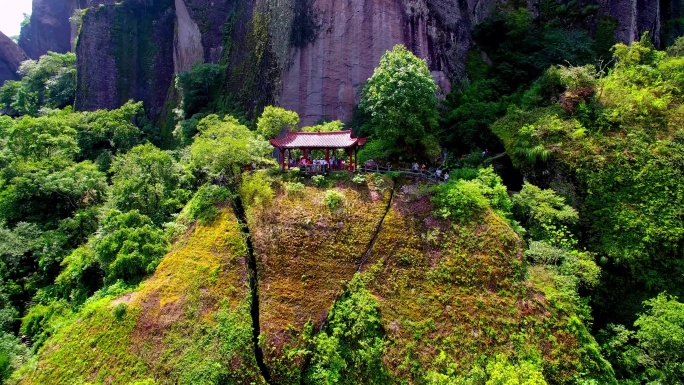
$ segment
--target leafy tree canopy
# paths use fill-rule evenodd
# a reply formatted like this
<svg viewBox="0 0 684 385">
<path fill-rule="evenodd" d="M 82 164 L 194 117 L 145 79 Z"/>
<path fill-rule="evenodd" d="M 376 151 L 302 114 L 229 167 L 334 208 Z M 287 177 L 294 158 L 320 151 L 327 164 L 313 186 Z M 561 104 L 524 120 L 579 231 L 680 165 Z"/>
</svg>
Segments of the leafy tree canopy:
<svg viewBox="0 0 684 385">
<path fill-rule="evenodd" d="M 17 114 L 36 116 L 41 108 L 62 108 L 73 104 L 76 90 L 76 55 L 72 53 L 58 54 L 51 51 L 36 60 L 29 60 L 22 63 L 18 72 L 23 76 L 20 81 L 6 83 L 0 90 L 0 108 L 11 107 Z"/>
<path fill-rule="evenodd" d="M 154 223 L 160 224 L 168 220 L 171 214 L 180 210 L 189 197 L 189 192 L 183 188 L 185 181 L 185 174 L 183 169 L 170 154 L 157 148 L 150 144 L 136 146 L 126 153 L 116 157 L 110 170 L 113 174 L 110 201 L 112 206 L 123 212 L 137 210 L 142 214 L 152 219 Z"/>
<path fill-rule="evenodd" d="M 222 120 L 216 115 L 210 115 L 200 121 L 198 125 L 199 134 L 195 138 L 190 150 L 193 166 L 195 170 L 207 176 L 215 177 L 221 175 L 233 181 L 237 181 L 244 166 L 254 163 L 258 165 L 273 163 L 269 156 L 273 150 L 268 142 L 238 122 L 238 120 L 228 115 Z"/>
<path fill-rule="evenodd" d="M 274 138 L 280 135 L 281 132 L 286 131 L 291 131 L 296 130 L 299 119 L 297 112 L 285 110 L 284 108 L 271 106 L 266 106 L 262 114 L 257 121 L 257 133 L 268 139 Z"/>
<path fill-rule="evenodd" d="M 416 57 L 404 45 L 398 45 L 382 56 L 380 63 L 364 88 L 359 106 L 369 117 L 364 129 L 374 138 L 381 139 L 395 155 L 407 152 L 422 156 L 429 153 L 439 152 L 439 148 L 433 148 L 435 143 L 432 135 L 437 125 L 437 99 L 435 93 L 437 88 L 425 61 Z"/>
</svg>

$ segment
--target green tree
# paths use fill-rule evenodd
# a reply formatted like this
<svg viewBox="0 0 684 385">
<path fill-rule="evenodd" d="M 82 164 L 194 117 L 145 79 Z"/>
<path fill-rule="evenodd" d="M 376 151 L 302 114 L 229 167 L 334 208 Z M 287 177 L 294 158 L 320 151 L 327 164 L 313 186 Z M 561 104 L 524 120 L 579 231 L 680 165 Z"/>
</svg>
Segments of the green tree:
<svg viewBox="0 0 684 385">
<path fill-rule="evenodd" d="M 168 243 L 162 230 L 154 226 L 150 218 L 141 214 L 136 209 L 125 213 L 113 211 L 107 214 L 103 221 L 94 247 L 99 262 L 104 272 L 106 282 L 110 284 L 120 279 L 127 283 L 132 284 L 138 283 L 142 278 L 154 271 L 161 258 L 165 254 Z"/>
<path fill-rule="evenodd" d="M 425 61 L 418 58 L 402 45 L 398 45 L 382 56 L 380 63 L 364 88 L 359 106 L 368 117 L 366 129 L 373 139 L 381 139 L 391 150 L 396 155 L 409 151 L 421 155 L 439 153 L 439 147 L 435 148 L 434 131 L 437 125 L 437 99 L 435 93 L 437 88 Z"/>
<path fill-rule="evenodd" d="M 344 128 L 344 123 L 338 120 L 334 120 L 336 121 L 331 121 L 312 126 L 308 126 L 302 127 L 302 132 L 328 132 L 339 131 Z"/>
<path fill-rule="evenodd" d="M 643 383 L 654 384 L 681 384 L 684 380 L 684 305 L 675 298 L 662 292 L 656 297 L 644 302 L 647 308 L 645 312 L 641 313 L 634 324 L 636 331 L 631 330 L 622 325 L 610 324 L 598 334 L 602 340 L 601 348 L 606 356 L 610 358 L 620 379 L 629 384 Z"/>
<path fill-rule="evenodd" d="M 76 84 L 76 57 L 74 53 L 57 54 L 51 51 L 36 60 L 28 60 L 21 64 L 19 71 L 22 76 L 20 81 L 5 84 L 0 90 L 0 103 L 11 106 L 19 115 L 37 115 L 40 109 L 44 107 L 51 108 L 62 108 L 72 104 L 75 98 Z"/>
<path fill-rule="evenodd" d="M 226 66 L 215 64 L 205 63 L 194 66 L 191 70 L 178 74 L 176 80 L 176 88 L 178 88 L 182 97 L 181 107 L 183 112 L 183 117 L 188 118 L 206 109 L 212 109 L 206 107 L 211 107 L 221 87 L 224 74 L 226 70 Z"/>
<path fill-rule="evenodd" d="M 110 203 L 122 212 L 137 210 L 142 214 L 152 218 L 154 223 L 160 224 L 169 219 L 170 215 L 180 210 L 189 197 L 189 192 L 183 188 L 184 178 L 184 170 L 168 153 L 157 148 L 151 144 L 137 146 L 126 153 L 115 158 L 111 168 L 113 174 Z"/>
<path fill-rule="evenodd" d="M 285 110 L 284 108 L 271 106 L 266 106 L 262 114 L 257 121 L 257 132 L 265 138 L 270 139 L 279 136 L 282 131 L 291 131 L 296 130 L 299 119 L 297 112 Z"/>
<path fill-rule="evenodd" d="M 526 182 L 521 191 L 513 196 L 512 201 L 512 212 L 516 219 L 526 227 L 531 238 L 538 240 L 552 240 L 557 235 L 556 231 L 563 229 L 566 233 L 568 228 L 574 226 L 577 222 L 579 218 L 577 211 L 566 203 L 564 198 L 556 194 L 553 190 L 549 189 L 542 190 L 538 187 Z"/>
<path fill-rule="evenodd" d="M 330 311 L 328 326 L 313 338 L 311 366 L 307 374 L 305 384 L 382 384 L 391 383 L 388 373 L 382 362 L 384 332 L 382 328 L 378 300 L 365 288 L 361 278 L 357 276 L 349 283 L 349 289 Z"/>
<path fill-rule="evenodd" d="M 641 315 L 633 325 L 638 328 L 636 335 L 639 348 L 643 351 L 640 361 L 646 368 L 646 375 L 650 381 L 656 381 L 660 383 L 668 383 L 672 384 L 684 382 L 684 305 L 675 298 L 662 293 L 656 297 L 644 303 L 649 309 Z"/>
<path fill-rule="evenodd" d="M 222 120 L 216 115 L 210 115 L 200 121 L 198 125 L 199 134 L 195 138 L 190 150 L 193 166 L 197 172 L 206 176 L 215 177 L 222 175 L 233 182 L 239 179 L 243 167 L 252 163 L 261 164 L 268 164 L 273 162 L 268 155 L 272 153 L 272 148 L 268 142 L 262 138 L 257 136 L 245 126 L 239 123 L 238 120 L 228 115 Z"/>
<path fill-rule="evenodd" d="M 64 115 L 66 119 L 70 118 L 74 120 L 74 125 L 77 131 L 77 139 L 80 150 L 78 158 L 93 160 L 100 166 L 103 171 L 108 170 L 113 156 L 129 151 L 134 146 L 141 143 L 142 133 L 136 123 L 144 114 L 142 102 L 129 101 L 118 109 L 110 110 L 101 110 Z"/>
</svg>

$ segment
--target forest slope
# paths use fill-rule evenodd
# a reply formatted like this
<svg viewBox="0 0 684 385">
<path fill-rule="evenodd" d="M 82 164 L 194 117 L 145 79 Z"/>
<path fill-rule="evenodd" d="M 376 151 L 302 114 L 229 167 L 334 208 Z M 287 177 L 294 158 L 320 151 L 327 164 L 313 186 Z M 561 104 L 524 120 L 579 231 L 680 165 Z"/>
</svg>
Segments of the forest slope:
<svg viewBox="0 0 684 385">
<path fill-rule="evenodd" d="M 270 384 L 325 383 L 336 377 L 339 383 L 451 383 L 468 380 L 480 383 L 499 375 L 559 383 L 587 377 L 611 383 L 612 369 L 597 353 L 597 347 L 569 299 L 555 296 L 553 274 L 537 267 L 528 281 L 522 259 L 522 242 L 504 218 L 490 209 L 463 223 L 435 217 L 430 192 L 413 183 L 405 184 L 375 175 L 353 182 L 343 175 L 317 187 L 273 179 L 258 189 L 260 195 L 273 187 L 270 202 L 255 203 L 247 188 L 241 191 L 259 273 L 260 343 Z M 265 383 L 258 369 L 252 337 L 248 264 L 251 242 L 246 242 L 231 208 L 225 208 L 210 224 L 193 227 L 164 258 L 154 274 L 134 292 L 91 299 L 73 321 L 47 340 L 34 361 L 14 376 L 20 384 L 61 383 Z"/>
<path fill-rule="evenodd" d="M 247 248 L 235 216 L 230 208 L 224 208 L 222 213 L 210 224 L 193 228 L 163 260 L 152 277 L 145 281 L 136 291 L 115 297 L 106 297 L 88 302 L 74 321 L 64 327 L 41 348 L 35 364 L 30 364 L 23 371 L 19 384 L 73 384 L 77 383 L 140 384 L 213 383 L 229 381 L 233 383 L 264 383 L 255 362 L 251 340 L 252 326 L 249 311 L 250 300 L 246 266 Z"/>
</svg>

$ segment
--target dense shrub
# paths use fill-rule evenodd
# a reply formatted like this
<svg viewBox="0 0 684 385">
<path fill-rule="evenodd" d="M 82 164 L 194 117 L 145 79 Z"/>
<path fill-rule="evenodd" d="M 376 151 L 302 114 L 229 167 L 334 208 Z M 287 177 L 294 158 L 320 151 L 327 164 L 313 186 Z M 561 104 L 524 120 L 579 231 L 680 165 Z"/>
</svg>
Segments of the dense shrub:
<svg viewBox="0 0 684 385">
<path fill-rule="evenodd" d="M 327 190 L 324 197 L 324 202 L 328 209 L 332 211 L 339 207 L 344 201 L 345 197 L 343 193 L 337 190 Z"/>
<path fill-rule="evenodd" d="M 287 182 L 284 184 L 286 192 L 289 197 L 302 197 L 305 187 L 301 182 Z"/>
<path fill-rule="evenodd" d="M 557 235 L 558 230 L 566 231 L 570 228 L 578 222 L 578 215 L 577 211 L 566 203 L 564 198 L 556 194 L 553 190 L 549 189 L 543 190 L 529 183 L 525 183 L 521 191 L 513 196 L 512 201 L 512 212 L 516 219 L 524 225 L 532 238 L 540 240 L 550 240 Z"/>
<path fill-rule="evenodd" d="M 329 183 L 323 175 L 316 175 L 311 178 L 312 183 L 317 187 L 324 187 L 328 185 L 329 185 Z"/>
<path fill-rule="evenodd" d="M 258 206 L 262 205 L 266 206 L 270 204 L 275 196 L 275 193 L 271 186 L 272 181 L 268 176 L 266 172 L 255 172 L 253 173 L 247 173 L 243 174 L 242 181 L 240 185 L 239 192 L 244 204 L 247 206 L 253 205 Z"/>
<path fill-rule="evenodd" d="M 455 180 L 447 183 L 439 189 L 433 201 L 437 208 L 437 213 L 440 217 L 452 219 L 462 222 L 469 221 L 476 217 L 482 212 L 489 207 L 489 203 L 483 194 L 481 184 L 476 181 L 470 180 Z"/>
<path fill-rule="evenodd" d="M 476 218 L 486 209 L 491 208 L 497 211 L 505 218 L 509 218 L 511 203 L 501 179 L 491 167 L 478 170 L 476 178 L 468 180 L 450 178 L 448 182 L 437 187 L 433 202 L 436 207 L 436 214 L 444 219 L 449 218 L 462 222 L 466 222 Z M 465 176 L 471 176 L 467 172 Z"/>
<path fill-rule="evenodd" d="M 389 380 L 389 375 L 382 362 L 384 330 L 382 328 L 378 300 L 363 286 L 363 282 L 357 275 L 352 281 L 342 298 L 338 300 L 330 311 L 326 328 L 313 338 L 312 345 L 311 367 L 306 375 L 305 384 L 386 384 Z"/>
<path fill-rule="evenodd" d="M 178 221 L 186 225 L 191 223 L 196 220 L 201 224 L 207 224 L 217 216 L 221 211 L 215 206 L 218 204 L 225 203 L 230 197 L 230 190 L 224 187 L 220 187 L 215 185 L 206 184 L 201 186 L 179 214 Z"/>
<path fill-rule="evenodd" d="M 112 283 L 120 279 L 127 283 L 136 283 L 149 274 L 153 272 L 167 249 L 168 243 L 162 230 L 154 226 L 150 218 L 136 211 L 121 213 L 112 210 L 103 220 L 95 248 L 98 259 L 105 274 L 106 283 Z"/>
</svg>

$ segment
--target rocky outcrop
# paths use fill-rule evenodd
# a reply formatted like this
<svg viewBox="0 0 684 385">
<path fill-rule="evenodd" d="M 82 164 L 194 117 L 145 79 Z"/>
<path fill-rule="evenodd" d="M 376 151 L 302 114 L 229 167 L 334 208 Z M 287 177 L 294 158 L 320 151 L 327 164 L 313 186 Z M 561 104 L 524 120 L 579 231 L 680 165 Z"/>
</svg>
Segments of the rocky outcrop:
<svg viewBox="0 0 684 385">
<path fill-rule="evenodd" d="M 599 4 L 604 15 L 612 17 L 618 22 L 615 34 L 616 40 L 624 42 L 628 44 L 636 40 L 638 41 L 645 31 L 649 31 L 653 39 L 656 46 L 661 46 L 661 4 L 665 2 L 661 0 L 602 0 Z"/>
<path fill-rule="evenodd" d="M 78 86 L 76 101 L 76 108 L 80 110 L 109 109 L 118 107 L 129 100 L 143 101 L 151 117 L 158 117 L 162 114 L 173 79 L 174 68 L 173 51 L 175 16 L 173 0 L 161 0 L 152 2 L 148 0 L 133 0 L 122 3 L 106 4 L 92 8 L 85 14 L 76 49 Z"/>
<path fill-rule="evenodd" d="M 15 42 L 1 32 L 0 33 L 0 87 L 7 80 L 18 80 L 20 76 L 17 72 L 22 61 L 29 59 L 23 51 L 19 48 Z"/>
<path fill-rule="evenodd" d="M 437 0 L 409 0 L 401 2 L 382 0 L 346 0 L 342 1 L 314 0 L 312 6 L 315 11 L 316 26 L 313 41 L 300 47 L 295 46 L 290 52 L 283 76 L 283 87 L 279 102 L 286 108 L 298 111 L 304 124 L 309 124 L 323 117 L 345 120 L 351 119 L 354 106 L 358 103 L 360 91 L 365 81 L 371 76 L 383 53 L 397 44 L 404 44 L 418 56 L 426 60 L 443 93 L 450 92 L 450 79 L 464 77 L 464 60 L 471 45 L 470 34 L 471 27 L 486 13 L 479 2 L 468 3 Z"/>
<path fill-rule="evenodd" d="M 33 59 L 37 59 L 49 51 L 63 53 L 71 51 L 72 31 L 69 19 L 79 6 L 79 0 L 33 0 L 32 12 L 29 24 L 22 27 L 21 34 L 19 40 L 19 46 L 25 51 L 27 55 Z"/>
<path fill-rule="evenodd" d="M 449 93 L 452 81 L 465 77 L 465 60 L 472 45 L 471 34 L 473 27 L 489 15 L 499 3 L 489 0 L 217 0 L 129 0 L 115 5 L 109 0 L 81 0 L 83 6 L 104 5 L 92 8 L 84 18 L 79 46 L 79 85 L 77 107 L 87 109 L 116 107 L 130 98 L 141 100 L 158 116 L 172 98 L 173 73 L 186 71 L 198 62 L 226 63 L 225 89 L 231 94 L 225 99 L 250 112 L 258 112 L 264 105 L 275 103 L 298 112 L 305 125 L 324 118 L 350 120 L 364 82 L 370 77 L 382 54 L 396 44 L 404 44 L 418 56 L 425 59 L 442 93 Z M 632 42 L 648 29 L 659 47 L 668 43 L 681 26 L 673 21 L 682 15 L 679 0 L 590 0 L 583 4 L 599 6 L 598 17 L 614 19 L 617 23 L 615 34 L 619 41 Z M 531 0 L 529 8 L 540 6 Z M 40 4 L 55 0 L 35 0 Z"/>
</svg>

